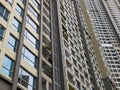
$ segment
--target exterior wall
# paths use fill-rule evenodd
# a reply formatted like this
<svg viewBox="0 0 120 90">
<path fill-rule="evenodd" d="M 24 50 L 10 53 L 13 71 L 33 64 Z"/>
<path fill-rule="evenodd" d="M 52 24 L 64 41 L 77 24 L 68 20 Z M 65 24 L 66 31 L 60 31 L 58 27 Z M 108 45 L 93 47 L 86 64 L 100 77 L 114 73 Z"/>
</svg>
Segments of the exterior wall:
<svg viewBox="0 0 120 90">
<path fill-rule="evenodd" d="M 103 42 L 109 43 L 109 38 L 103 38 L 106 36 L 110 36 L 111 42 L 113 46 L 114 52 L 119 54 L 118 42 L 115 38 L 110 26 L 108 22 L 103 20 L 107 17 L 104 13 L 104 10 L 101 8 L 99 3 L 93 2 L 89 2 L 92 0 L 86 0 L 88 4 L 86 9 L 85 3 L 83 4 L 83 0 L 79 1 L 80 0 L 27 0 L 23 3 L 24 0 L 12 0 L 13 2 L 11 4 L 10 0 L 1 0 L 0 3 L 5 8 L 3 14 L 4 15 L 7 10 L 9 11 L 9 17 L 5 21 L 5 17 L 1 15 L 2 8 L 0 12 L 1 16 L 0 17 L 0 29 L 2 25 L 5 29 L 3 36 L 0 32 L 0 39 L 2 35 L 2 39 L 0 41 L 0 87 L 4 90 L 29 90 L 30 86 L 32 89 L 35 88 L 35 90 L 94 90 L 92 89 L 99 90 L 105 90 L 105 89 L 101 75 L 101 71 L 104 79 L 109 76 L 106 73 L 106 69 L 102 68 L 100 72 L 98 64 L 102 64 L 100 67 L 103 67 L 103 62 L 99 60 L 105 61 L 107 59 L 103 58 L 105 52 L 103 52 L 105 47 L 101 47 Z M 13 66 L 13 70 L 11 70 L 12 76 L 7 76 L 5 72 L 1 71 L 3 68 L 7 70 L 7 68 L 3 66 L 4 62 L 4 56 L 8 56 L 14 64 Z M 16 39 L 17 43 L 17 47 L 15 47 L 16 51 L 12 50 L 8 45 L 10 34 Z M 96 27 L 102 24 L 95 24 L 98 22 L 93 22 L 97 19 L 98 21 L 102 20 L 106 26 L 102 28 L 109 30 L 103 36 L 97 37 L 102 34 L 99 31 L 102 27 Z M 13 26 L 13 19 L 16 18 L 21 24 L 20 32 L 17 32 Z M 101 10 L 101 17 L 97 12 L 98 17 L 93 18 L 92 15 L 97 13 L 93 12 L 88 2 L 92 3 L 93 7 L 94 7 L 93 11 L 96 10 Z M 22 77 L 28 82 L 31 78 L 27 78 L 30 74 L 33 79 L 34 78 L 33 82 L 31 81 L 32 85 L 26 85 L 24 81 L 18 82 Z M 16 11 L 17 4 L 21 7 L 24 13 L 21 17 L 19 9 Z M 29 52 L 27 52 L 28 56 L 24 57 L 26 48 Z M 28 75 L 22 75 L 23 69 Z M 95 7 L 93 3 L 98 4 L 99 8 Z M 26 34 L 28 31 L 30 34 L 27 38 Z M 36 57 L 35 61 L 29 59 Z M 95 34 L 91 33 L 92 28 Z M 86 16 L 86 12 L 90 10 L 91 14 L 89 11 Z M 33 57 L 28 53 L 32 53 Z M 99 16 L 103 19 L 98 19 Z M 100 54 L 99 47 L 101 51 L 101 56 Z M 89 19 L 88 13 L 91 17 Z M 34 79 L 36 82 L 34 86 Z M 93 21 L 92 24 L 89 20 Z M 108 72 L 110 71 L 107 67 Z M 91 23 L 91 25 L 87 23 Z M 97 45 L 101 45 L 100 47 Z M 14 24 L 17 25 L 17 23 Z M 35 37 L 33 38 L 30 37 Z"/>
<path fill-rule="evenodd" d="M 0 88 L 3 90 L 10 90 L 12 86 L 11 84 L 10 84 L 4 80 L 0 78 Z"/>
<path fill-rule="evenodd" d="M 103 60 L 104 64 L 104 67 L 107 69 L 107 74 L 103 72 L 103 77 L 106 76 L 104 79 L 105 80 L 107 80 L 106 78 L 109 77 L 110 81 L 109 79 L 108 81 L 111 83 L 107 83 L 107 84 L 111 84 L 110 85 L 106 85 L 106 84 L 105 82 L 106 88 L 106 89 L 109 88 L 108 86 L 111 86 L 111 90 L 112 89 L 114 90 L 114 85 L 117 88 L 119 88 L 119 85 L 116 83 L 120 81 L 115 80 L 120 77 L 116 77 L 118 76 L 117 75 L 119 76 L 119 66 L 118 68 L 119 64 L 119 61 L 118 54 L 116 54 L 115 47 L 118 47 L 119 49 L 119 40 L 117 36 L 116 31 L 118 29 L 114 28 L 114 26 L 111 22 L 109 18 L 103 5 L 102 1 L 94 1 L 86 0 L 86 5 L 88 14 L 91 21 L 90 21 L 94 32 L 90 35 L 95 35 L 95 37 L 99 44 L 98 43 L 99 47 L 98 45 L 100 51 L 99 56 L 101 53 L 102 59 L 100 60 Z M 108 51 L 109 49 L 110 51 L 111 52 L 106 52 L 106 48 L 105 50 L 106 47 Z M 114 53 L 114 55 L 112 54 L 111 56 L 111 53 Z M 98 61 L 98 62 L 102 62 L 103 61 Z M 115 6 L 116 8 L 116 5 L 113 6 L 113 7 Z M 111 51 L 111 49 L 112 49 L 114 50 Z M 101 68 L 102 70 L 103 68 L 103 67 Z M 112 7 L 112 5 L 110 6 Z M 117 62 L 117 64 L 115 63 Z M 99 66 L 101 67 L 101 65 Z M 117 65 L 118 65 L 117 67 L 116 65 Z M 118 72 L 116 72 L 117 70 Z M 103 1 L 104 3 L 104 0 Z M 107 6 L 106 7 L 107 9 Z M 107 75 L 109 76 L 106 75 L 109 74 Z"/>
</svg>

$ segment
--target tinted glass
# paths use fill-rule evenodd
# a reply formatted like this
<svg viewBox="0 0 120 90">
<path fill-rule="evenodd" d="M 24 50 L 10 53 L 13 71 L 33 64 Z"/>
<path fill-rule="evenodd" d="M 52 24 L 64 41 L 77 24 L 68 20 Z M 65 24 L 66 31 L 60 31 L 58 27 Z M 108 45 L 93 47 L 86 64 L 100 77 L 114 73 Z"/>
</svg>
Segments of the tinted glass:
<svg viewBox="0 0 120 90">
<path fill-rule="evenodd" d="M 20 67 L 19 73 L 19 77 L 18 75 L 19 79 L 18 82 L 20 83 L 27 88 L 29 89 L 27 90 L 35 90 L 36 86 L 36 79 L 31 75 L 27 72 L 21 68 Z"/>
<path fill-rule="evenodd" d="M 36 56 L 27 49 L 24 47 L 23 46 L 22 54 L 22 58 L 34 67 L 36 67 L 36 63 L 37 65 L 36 60 Z"/>
<path fill-rule="evenodd" d="M 12 36 L 10 34 L 9 38 L 8 45 L 13 51 L 16 51 L 17 44 L 17 40 Z"/>
<path fill-rule="evenodd" d="M 5 74 L 6 75 L 11 77 L 12 75 L 14 63 L 11 59 L 6 56 L 4 58 L 2 67 L 1 72 Z"/>
<path fill-rule="evenodd" d="M 2 40 L 3 39 L 4 29 L 1 25 L 0 27 L 0 40 Z"/>
<path fill-rule="evenodd" d="M 21 25 L 19 21 L 14 18 L 13 21 L 13 28 L 17 31 L 19 31 L 21 27 Z"/>
<path fill-rule="evenodd" d="M 16 10 L 21 17 L 23 14 L 23 10 L 17 3 Z"/>
<path fill-rule="evenodd" d="M 35 37 L 33 37 L 31 33 L 29 33 L 26 29 L 24 35 L 25 33 L 25 39 L 29 40 L 27 41 L 30 42 L 36 49 L 37 47 L 37 41 Z"/>
</svg>

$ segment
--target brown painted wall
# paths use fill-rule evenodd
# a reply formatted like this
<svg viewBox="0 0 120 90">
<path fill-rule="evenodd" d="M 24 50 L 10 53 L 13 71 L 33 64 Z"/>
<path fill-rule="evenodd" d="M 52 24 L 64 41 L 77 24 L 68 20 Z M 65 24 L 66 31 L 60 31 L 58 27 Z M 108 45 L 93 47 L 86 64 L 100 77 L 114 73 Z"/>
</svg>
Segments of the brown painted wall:
<svg viewBox="0 0 120 90">
<path fill-rule="evenodd" d="M 11 86 L 13 86 L 4 80 L 0 78 L 0 90 L 11 90 Z"/>
</svg>

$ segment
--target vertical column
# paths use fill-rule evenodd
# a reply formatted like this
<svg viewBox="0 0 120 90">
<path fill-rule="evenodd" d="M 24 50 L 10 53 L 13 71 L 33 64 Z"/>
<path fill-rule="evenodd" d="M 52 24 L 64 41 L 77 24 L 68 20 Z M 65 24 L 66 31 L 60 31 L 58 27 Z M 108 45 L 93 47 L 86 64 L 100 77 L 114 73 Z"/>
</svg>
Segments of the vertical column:
<svg viewBox="0 0 120 90">
<path fill-rule="evenodd" d="M 41 13 L 39 18 L 40 20 L 39 19 L 40 24 L 39 37 L 39 56 L 38 54 L 39 59 L 38 70 L 38 90 L 41 90 L 42 86 L 42 82 L 41 84 L 42 80 L 42 75 L 41 77 L 42 71 L 42 50 L 43 36 L 42 37 L 43 28 L 42 23 L 43 25 L 42 21 L 43 23 L 43 0 L 39 0 L 41 1 L 41 6 L 40 11 Z"/>
<path fill-rule="evenodd" d="M 49 90 L 49 82 L 47 80 L 46 85 L 46 90 Z"/>
<path fill-rule="evenodd" d="M 53 66 L 53 90 L 66 90 L 66 85 L 65 76 L 64 65 L 63 61 L 62 48 L 62 43 L 61 45 L 62 40 L 61 31 L 60 16 L 60 11 L 59 7 L 60 8 L 59 4 L 59 0 L 54 0 L 50 2 L 52 3 L 52 8 L 51 12 L 52 12 L 51 18 L 52 24 L 51 22 L 52 33 L 51 31 L 52 35 L 52 50 Z"/>
<path fill-rule="evenodd" d="M 26 23 L 25 25 L 26 21 L 27 14 L 28 4 L 29 0 L 26 0 L 24 14 L 22 24 L 22 29 L 21 30 L 19 42 L 18 51 L 16 57 L 15 67 L 14 72 L 13 79 L 12 90 L 17 90 L 18 74 L 19 72 L 20 63 L 21 57 L 21 55 L 23 43 L 24 36 L 23 38 L 24 34 L 25 27 Z"/>
</svg>

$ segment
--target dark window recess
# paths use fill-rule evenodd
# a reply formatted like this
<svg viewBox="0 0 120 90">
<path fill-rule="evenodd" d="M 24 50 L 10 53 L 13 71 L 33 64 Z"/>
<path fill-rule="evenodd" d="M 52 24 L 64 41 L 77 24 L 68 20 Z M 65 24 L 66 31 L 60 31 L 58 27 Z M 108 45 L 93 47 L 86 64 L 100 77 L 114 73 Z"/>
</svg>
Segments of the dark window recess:
<svg viewBox="0 0 120 90">
<path fill-rule="evenodd" d="M 45 74 L 50 78 L 52 78 L 52 68 L 49 67 L 46 63 L 42 62 L 42 69 L 44 74 Z"/>
<path fill-rule="evenodd" d="M 1 3 L 0 6 L 0 15 L 6 22 L 8 20 L 9 14 L 10 13 Z"/>
<path fill-rule="evenodd" d="M 3 38 L 4 33 L 5 29 L 1 24 L 0 27 L 0 40 L 4 39 Z"/>
<path fill-rule="evenodd" d="M 6 0 L 6 2 L 8 2 L 11 6 L 13 2 L 13 1 L 14 0 Z"/>
</svg>

